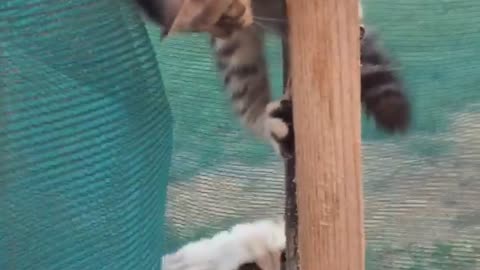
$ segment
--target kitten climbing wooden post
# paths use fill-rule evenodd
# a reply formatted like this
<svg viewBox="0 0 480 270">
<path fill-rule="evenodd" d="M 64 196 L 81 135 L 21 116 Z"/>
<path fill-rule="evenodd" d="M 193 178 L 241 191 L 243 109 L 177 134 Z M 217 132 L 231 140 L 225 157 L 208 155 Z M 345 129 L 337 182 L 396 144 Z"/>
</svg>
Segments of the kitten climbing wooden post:
<svg viewBox="0 0 480 270">
<path fill-rule="evenodd" d="M 364 249 L 363 214 L 360 147 L 361 139 L 360 74 L 358 0 L 286 0 L 289 23 L 290 70 L 292 81 L 292 91 L 296 152 L 296 174 L 299 226 L 298 235 L 300 270 L 317 270 L 321 269 L 336 270 L 364 270 Z"/>
</svg>

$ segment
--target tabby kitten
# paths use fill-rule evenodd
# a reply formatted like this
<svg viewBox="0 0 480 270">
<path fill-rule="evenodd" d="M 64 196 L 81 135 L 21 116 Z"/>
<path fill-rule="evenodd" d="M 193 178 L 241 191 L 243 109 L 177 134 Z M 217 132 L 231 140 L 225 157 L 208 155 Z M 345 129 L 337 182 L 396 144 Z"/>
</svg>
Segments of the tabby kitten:
<svg viewBox="0 0 480 270">
<path fill-rule="evenodd" d="M 272 101 L 270 86 L 264 52 L 264 31 L 270 31 L 285 37 L 287 28 L 286 19 L 283 14 L 281 0 L 252 0 L 251 4 L 253 11 L 255 23 L 251 26 L 243 29 L 234 31 L 226 38 L 211 38 L 217 64 L 235 111 L 245 125 L 251 129 L 253 133 L 270 141 L 277 153 L 281 153 L 285 158 L 293 152 L 292 109 L 290 100 Z M 403 90 L 401 82 L 391 64 L 390 59 L 380 46 L 376 37 L 362 26 L 363 35 L 361 41 L 361 99 L 365 112 L 373 117 L 378 127 L 390 133 L 405 131 L 410 123 L 410 108 L 409 101 Z M 174 18 L 168 8 L 177 5 L 179 0 L 135 0 L 139 5 L 152 20 L 165 28 L 169 27 Z M 360 19 L 362 19 L 362 13 L 360 8 Z"/>
</svg>

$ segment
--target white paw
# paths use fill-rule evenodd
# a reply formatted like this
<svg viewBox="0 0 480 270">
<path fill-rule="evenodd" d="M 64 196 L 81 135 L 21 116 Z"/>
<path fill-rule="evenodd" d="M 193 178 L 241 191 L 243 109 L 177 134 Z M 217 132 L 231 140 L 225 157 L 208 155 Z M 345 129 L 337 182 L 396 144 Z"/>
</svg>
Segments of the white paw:
<svg viewBox="0 0 480 270">
<path fill-rule="evenodd" d="M 283 120 L 279 118 L 275 118 L 269 115 L 266 121 L 266 132 L 267 132 L 270 139 L 269 141 L 272 146 L 274 150 L 278 155 L 282 155 L 282 152 L 280 142 L 286 138 L 289 132 L 289 130 L 288 126 Z"/>
<path fill-rule="evenodd" d="M 287 100 L 282 100 L 269 103 L 266 108 L 266 117 L 264 129 L 266 133 L 266 137 L 270 138 L 270 142 L 274 149 L 276 153 L 285 158 L 290 158 L 294 150 L 293 145 L 293 139 L 294 141 L 292 126 L 292 118 L 291 103 Z"/>
<path fill-rule="evenodd" d="M 274 139 L 279 140 L 286 138 L 289 132 L 289 130 L 288 125 L 281 119 L 271 117 L 267 119 L 267 129 L 269 133 Z"/>
<path fill-rule="evenodd" d="M 266 113 L 269 115 L 274 111 L 280 108 L 281 107 L 281 103 L 278 99 L 278 101 L 273 101 L 268 104 L 267 103 L 266 109 Z"/>
<path fill-rule="evenodd" d="M 287 136 L 289 132 L 289 128 L 286 122 L 285 122 L 280 118 L 276 118 L 272 116 L 271 115 L 273 111 L 278 110 L 281 106 L 280 101 L 275 101 L 270 103 L 269 103 L 266 108 L 266 113 L 268 118 L 266 120 L 266 132 L 275 140 L 279 140 L 283 139 Z"/>
</svg>

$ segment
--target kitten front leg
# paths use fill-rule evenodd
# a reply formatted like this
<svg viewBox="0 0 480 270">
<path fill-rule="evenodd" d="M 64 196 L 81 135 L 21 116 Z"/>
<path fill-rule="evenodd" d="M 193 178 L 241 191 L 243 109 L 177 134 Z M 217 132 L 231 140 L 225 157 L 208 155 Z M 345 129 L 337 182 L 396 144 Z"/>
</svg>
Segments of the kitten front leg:
<svg viewBox="0 0 480 270">
<path fill-rule="evenodd" d="M 279 105 L 275 103 L 271 103 L 271 98 L 270 83 L 264 54 L 263 31 L 255 26 L 251 26 L 233 33 L 229 36 L 225 38 L 214 38 L 212 43 L 215 53 L 218 67 L 223 76 L 224 84 L 232 103 L 232 107 L 243 123 L 247 127 L 255 134 L 270 141 L 276 151 L 283 156 L 287 156 L 286 148 L 282 145 L 284 140 L 288 138 L 289 130 L 289 126 L 280 116 Z"/>
</svg>

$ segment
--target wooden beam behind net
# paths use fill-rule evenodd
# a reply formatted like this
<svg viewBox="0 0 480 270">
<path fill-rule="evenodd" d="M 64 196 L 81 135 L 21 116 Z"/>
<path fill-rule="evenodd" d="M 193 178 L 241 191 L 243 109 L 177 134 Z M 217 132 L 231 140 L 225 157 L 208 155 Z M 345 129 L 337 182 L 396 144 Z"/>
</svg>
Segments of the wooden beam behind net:
<svg viewBox="0 0 480 270">
<path fill-rule="evenodd" d="M 286 0 L 289 23 L 290 74 L 292 79 L 292 87 L 296 152 L 296 174 L 298 213 L 298 237 L 300 270 L 364 270 L 364 256 L 363 207 L 362 199 L 360 137 L 361 123 L 360 112 L 359 39 L 358 0 Z"/>
</svg>

